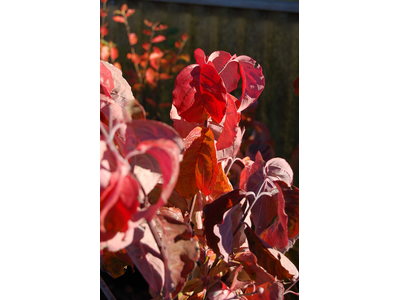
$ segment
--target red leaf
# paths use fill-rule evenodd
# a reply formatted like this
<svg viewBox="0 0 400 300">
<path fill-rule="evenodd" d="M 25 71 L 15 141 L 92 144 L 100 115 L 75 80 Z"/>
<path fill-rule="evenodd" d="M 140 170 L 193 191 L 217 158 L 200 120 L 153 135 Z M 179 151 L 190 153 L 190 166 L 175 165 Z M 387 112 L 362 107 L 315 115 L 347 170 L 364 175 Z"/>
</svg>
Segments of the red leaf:
<svg viewBox="0 0 400 300">
<path fill-rule="evenodd" d="M 102 9 L 100 9 L 100 16 L 102 17 L 106 17 L 107 15 L 107 11 L 105 11 Z"/>
<path fill-rule="evenodd" d="M 137 35 L 134 33 L 130 33 L 128 37 L 129 37 L 130 46 L 131 45 L 135 45 L 137 43 L 138 39 Z"/>
<path fill-rule="evenodd" d="M 170 140 L 159 139 L 155 140 L 142 141 L 128 156 L 132 157 L 130 161 L 135 174 L 147 195 L 152 190 L 162 176 L 163 185 L 163 189 L 160 195 L 158 202 L 145 210 L 142 210 L 133 216 L 133 220 L 136 221 L 143 219 L 150 220 L 155 214 L 158 208 L 166 204 L 173 190 L 177 180 L 179 172 L 179 150 L 177 145 Z"/>
<path fill-rule="evenodd" d="M 132 15 L 135 11 L 135 9 L 128 9 L 126 13 L 125 12 L 126 16 L 127 17 L 128 17 Z"/>
<path fill-rule="evenodd" d="M 128 222 L 136 211 L 139 203 L 138 199 L 140 186 L 137 181 L 128 173 L 129 169 L 115 156 L 114 152 L 106 149 L 101 156 L 100 165 L 100 181 L 101 185 L 100 200 L 100 242 L 106 242 L 114 238 L 117 234 L 126 232 L 129 228 Z M 109 246 L 113 247 L 113 251 L 119 250 L 118 245 L 114 245 L 110 244 Z M 103 140 L 100 145 L 104 145 Z"/>
<path fill-rule="evenodd" d="M 159 36 L 155 36 L 152 40 L 153 43 L 158 43 L 163 41 L 166 40 L 166 37 L 162 35 L 157 35 Z"/>
<path fill-rule="evenodd" d="M 115 47 L 111 47 L 110 53 L 111 57 L 112 60 L 114 61 L 118 56 L 118 49 Z"/>
<path fill-rule="evenodd" d="M 101 35 L 106 36 L 108 34 L 108 30 L 105 26 L 101 26 L 100 29 L 100 34 L 103 34 Z M 102 60 L 104 60 L 103 58 Z"/>
<path fill-rule="evenodd" d="M 182 44 L 182 42 L 178 40 L 174 43 L 174 44 L 176 48 L 180 48 Z"/>
<path fill-rule="evenodd" d="M 265 84 L 265 80 L 263 75 L 261 66 L 259 65 L 255 68 L 256 61 L 249 57 L 244 55 L 236 57 L 236 55 L 229 57 L 229 53 L 218 51 L 211 54 L 208 61 L 213 63 L 218 72 L 223 80 L 228 92 L 236 89 L 239 78 L 238 73 L 238 66 L 239 68 L 240 76 L 242 79 L 242 94 L 240 100 L 241 105 L 238 110 L 239 113 L 256 101 L 258 97 L 264 88 Z"/>
<path fill-rule="evenodd" d="M 184 41 L 188 39 L 189 37 L 187 33 L 184 33 L 181 37 L 182 40 Z"/>
<path fill-rule="evenodd" d="M 112 74 L 109 66 L 111 65 L 109 64 L 106 65 L 102 62 L 100 62 L 100 85 L 105 95 L 111 98 L 111 92 L 114 88 L 114 83 Z"/>
<path fill-rule="evenodd" d="M 128 9 L 128 5 L 127 4 L 123 4 L 120 9 L 123 13 L 124 12 Z"/>
<path fill-rule="evenodd" d="M 230 147 L 234 142 L 236 138 L 237 132 L 239 130 L 238 123 L 237 118 L 238 120 L 238 114 L 236 109 L 235 102 L 237 99 L 233 96 L 227 93 L 227 107 L 224 124 L 223 125 L 223 129 L 218 139 L 216 146 L 218 150 L 224 149 Z"/>
<path fill-rule="evenodd" d="M 216 183 L 218 172 L 218 168 L 216 158 L 216 153 L 213 136 L 211 130 L 207 128 L 201 130 L 200 135 L 196 134 L 188 147 L 188 139 L 185 140 L 185 145 L 187 148 L 180 166 L 181 170 L 177 184 L 175 189 L 185 198 L 191 198 L 196 194 L 198 190 L 202 191 L 205 196 L 209 195 L 213 189 Z"/>
<path fill-rule="evenodd" d="M 113 16 L 113 20 L 116 22 L 123 23 L 125 23 L 125 18 L 121 16 Z"/>
<path fill-rule="evenodd" d="M 144 24 L 147 26 L 152 27 L 153 23 L 151 22 L 146 19 L 144 19 Z"/>
<path fill-rule="evenodd" d="M 286 256 L 282 254 L 278 251 L 272 248 L 267 248 L 263 243 L 261 239 L 248 227 L 244 230 L 248 240 L 250 250 L 257 258 L 257 263 L 262 267 L 269 273 L 277 277 L 278 280 L 282 280 L 287 279 L 294 281 L 299 276 L 297 268 L 294 265 Z"/>
<path fill-rule="evenodd" d="M 156 30 L 158 31 L 159 30 L 164 30 L 168 28 L 168 26 L 166 25 L 161 24 L 154 29 Z"/>
<path fill-rule="evenodd" d="M 142 44 L 143 49 L 147 51 L 148 50 L 150 45 L 148 41 L 147 41 Z"/>
<path fill-rule="evenodd" d="M 157 72 L 153 70 L 155 69 L 149 68 L 148 68 L 145 73 L 145 75 L 147 82 L 151 85 L 156 86 L 155 78 L 157 74 Z"/>
<path fill-rule="evenodd" d="M 197 48 L 194 52 L 194 56 L 197 64 L 201 67 L 206 63 L 206 60 L 207 58 L 203 50 L 199 48 Z"/>
<path fill-rule="evenodd" d="M 147 29 L 143 29 L 145 30 L 142 30 L 142 33 L 146 35 L 151 35 L 151 31 Z"/>
<path fill-rule="evenodd" d="M 175 87 L 173 91 L 173 103 L 176 108 L 179 115 L 186 121 L 201 123 L 205 121 L 210 116 L 218 123 L 220 123 L 225 115 L 227 102 L 227 94 L 223 82 L 214 68 L 208 65 L 204 65 L 202 68 L 198 65 L 190 65 L 181 71 L 181 72 L 177 77 L 175 83 Z"/>
</svg>

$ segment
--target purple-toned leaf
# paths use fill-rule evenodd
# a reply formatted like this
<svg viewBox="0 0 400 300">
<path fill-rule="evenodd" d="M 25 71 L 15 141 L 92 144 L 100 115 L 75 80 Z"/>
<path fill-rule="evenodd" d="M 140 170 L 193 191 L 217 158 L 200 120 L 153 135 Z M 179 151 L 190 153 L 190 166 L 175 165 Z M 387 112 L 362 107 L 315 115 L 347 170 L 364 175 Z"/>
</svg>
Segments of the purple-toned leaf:
<svg viewBox="0 0 400 300">
<path fill-rule="evenodd" d="M 250 227 L 246 227 L 245 232 L 249 245 L 250 250 L 257 258 L 257 263 L 262 267 L 269 273 L 274 276 L 279 280 L 289 279 L 294 281 L 299 276 L 297 268 L 294 265 L 287 257 L 275 249 L 266 247 L 262 239 L 257 235 L 254 232 Z"/>
<path fill-rule="evenodd" d="M 142 169 L 148 168 L 149 173 L 153 180 L 151 184 L 152 185 L 161 172 L 163 184 L 158 202 L 154 205 L 150 206 L 147 210 L 138 212 L 134 217 L 136 221 L 144 218 L 149 221 L 155 214 L 158 208 L 166 204 L 174 188 L 178 178 L 179 172 L 179 155 L 180 151 L 176 143 L 170 140 L 162 139 L 156 140 L 149 140 L 139 143 L 136 148 L 136 149 L 127 154 L 131 156 L 130 162 L 133 170 L 138 166 Z M 153 189 L 155 184 L 151 187 L 145 182 L 146 178 L 139 172 L 136 174 L 141 184 L 147 186 L 147 189 Z M 148 163 L 144 166 L 139 164 L 144 161 Z"/>
<path fill-rule="evenodd" d="M 289 187 L 292 185 L 293 181 L 293 172 L 290 166 L 287 162 L 287 161 L 281 158 L 273 158 L 266 162 L 265 168 L 267 169 L 267 175 L 271 180 L 276 181 L 282 181 L 286 183 Z"/>
<path fill-rule="evenodd" d="M 237 232 L 234 237 L 233 234 L 239 224 L 243 216 L 243 213 L 241 204 L 239 203 L 234 206 L 225 212 L 221 224 L 215 224 L 213 231 L 216 237 L 219 238 L 218 247 L 226 262 L 228 262 L 230 254 L 242 247 L 247 245 L 246 237 L 244 233 L 243 224 Z"/>
<path fill-rule="evenodd" d="M 168 125 L 162 122 L 151 120 L 133 120 L 127 123 L 126 134 L 125 139 L 126 141 L 123 150 L 126 156 L 130 152 L 134 150 L 140 142 L 150 140 L 165 139 L 173 141 L 178 147 L 180 154 L 184 149 L 184 144 L 182 139 L 179 134 L 175 129 Z"/>
<path fill-rule="evenodd" d="M 277 216 L 273 223 L 259 234 L 260 238 L 267 242 L 271 247 L 281 248 L 285 248 L 289 243 L 287 227 L 288 223 L 288 217 L 285 211 L 285 200 L 281 189 L 278 184 L 276 187 L 280 192 L 272 196 L 272 201 L 276 201 L 278 203 L 277 210 Z M 271 197 L 268 197 L 268 200 L 271 200 Z"/>
<path fill-rule="evenodd" d="M 220 249 L 219 251 L 218 242 L 221 240 L 214 234 L 214 226 L 221 223 L 223 219 L 225 212 L 231 208 L 239 203 L 245 196 L 245 191 L 237 189 L 223 195 L 217 199 L 210 203 L 205 206 L 203 210 L 204 214 L 204 234 L 206 237 L 208 246 L 217 254 L 221 254 Z"/>
<path fill-rule="evenodd" d="M 264 88 L 265 84 L 265 81 L 261 66 L 259 65 L 255 68 L 256 61 L 249 57 L 244 55 L 241 55 L 233 60 L 239 63 L 239 68 L 242 80 L 242 95 L 240 100 L 241 104 L 238 110 L 238 112 L 242 111 L 256 101 L 259 96 Z"/>
<path fill-rule="evenodd" d="M 159 215 L 157 219 L 158 219 L 161 225 L 163 232 L 161 239 L 165 252 L 164 261 L 167 267 L 169 279 L 173 284 L 174 287 L 166 285 L 164 292 L 165 295 L 172 291 L 176 293 L 180 291 L 184 284 L 188 275 L 192 272 L 196 262 L 199 258 L 199 247 L 197 242 L 191 238 L 192 234 L 192 230 L 189 224 L 183 222 L 170 217 L 166 215 Z"/>
<path fill-rule="evenodd" d="M 161 292 L 165 282 L 165 269 L 163 259 L 161 254 L 152 234 L 150 229 L 146 223 L 144 223 L 136 228 L 135 229 L 133 235 L 133 240 L 131 244 L 125 248 L 129 256 L 132 260 L 134 264 L 139 270 L 149 285 L 151 289 L 157 293 Z"/>
</svg>

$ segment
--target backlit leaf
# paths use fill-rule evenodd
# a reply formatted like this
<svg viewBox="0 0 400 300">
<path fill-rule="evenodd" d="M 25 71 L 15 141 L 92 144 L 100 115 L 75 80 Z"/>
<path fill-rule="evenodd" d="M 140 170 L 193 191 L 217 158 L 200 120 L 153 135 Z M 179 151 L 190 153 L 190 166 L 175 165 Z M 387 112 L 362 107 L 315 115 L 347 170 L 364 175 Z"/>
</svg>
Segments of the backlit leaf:
<svg viewBox="0 0 400 300">
<path fill-rule="evenodd" d="M 113 16 L 113 20 L 116 22 L 123 23 L 125 23 L 125 18 L 121 16 Z"/>
<path fill-rule="evenodd" d="M 218 169 L 219 171 L 216 184 L 211 194 L 210 195 L 211 198 L 216 199 L 222 195 L 233 190 L 233 188 L 222 167 L 222 163 L 218 163 Z"/>
<path fill-rule="evenodd" d="M 157 35 L 159 36 L 155 36 L 152 40 L 153 43 L 158 43 L 163 41 L 167 38 L 166 37 L 162 35 Z"/>
<path fill-rule="evenodd" d="M 208 65 L 204 65 L 201 67 L 197 64 L 188 66 L 182 70 L 176 78 L 175 85 L 173 92 L 173 103 L 177 110 L 177 112 L 185 121 L 202 123 L 210 116 L 218 123 L 222 121 L 226 111 L 227 99 L 227 94 L 222 80 L 214 68 Z"/>
</svg>

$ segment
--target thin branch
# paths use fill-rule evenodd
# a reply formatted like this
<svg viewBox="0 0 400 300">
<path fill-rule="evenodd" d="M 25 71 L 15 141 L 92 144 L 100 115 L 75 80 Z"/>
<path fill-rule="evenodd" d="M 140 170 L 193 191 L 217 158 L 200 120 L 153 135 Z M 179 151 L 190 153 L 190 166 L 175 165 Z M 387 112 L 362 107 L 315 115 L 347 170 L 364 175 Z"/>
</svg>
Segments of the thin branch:
<svg viewBox="0 0 400 300">
<path fill-rule="evenodd" d="M 291 287 L 292 288 L 299 280 L 299 277 L 298 277 L 295 282 L 292 283 L 285 291 L 283 295 L 284 295 L 288 293 L 293 291 L 289 291 Z"/>
<path fill-rule="evenodd" d="M 106 283 L 104 281 L 100 275 L 100 286 L 102 291 L 107 298 L 109 300 L 116 300 L 116 299 L 109 288 L 108 287 Z"/>
</svg>

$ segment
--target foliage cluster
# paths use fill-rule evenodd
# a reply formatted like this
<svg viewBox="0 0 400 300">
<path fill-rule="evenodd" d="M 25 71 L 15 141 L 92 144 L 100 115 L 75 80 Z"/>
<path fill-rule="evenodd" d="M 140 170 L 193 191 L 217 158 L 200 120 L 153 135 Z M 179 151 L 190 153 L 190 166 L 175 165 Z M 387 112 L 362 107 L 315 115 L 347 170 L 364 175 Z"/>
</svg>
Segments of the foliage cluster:
<svg viewBox="0 0 400 300">
<path fill-rule="evenodd" d="M 130 265 L 141 273 L 149 285 L 149 292 L 153 299 L 213 299 L 249 299 L 282 300 L 287 293 L 295 293 L 290 289 L 299 279 L 298 270 L 287 254 L 299 237 L 299 189 L 293 185 L 293 171 L 286 161 L 271 154 L 257 151 L 253 157 L 243 157 L 244 129 L 239 122 L 247 119 L 246 110 L 253 108 L 265 85 L 261 65 L 246 55 L 235 56 L 223 51 L 216 51 L 207 56 L 200 48 L 194 52 L 196 63 L 183 68 L 176 78 L 170 113 L 173 127 L 158 121 L 146 119 L 146 114 L 142 106 L 133 95 L 131 87 L 117 67 L 105 61 L 100 61 L 100 222 L 101 268 L 115 278 L 123 274 L 125 266 Z M 124 5 L 114 18 L 124 23 L 131 12 Z M 153 34 L 160 24 L 151 24 Z M 138 73 L 146 74 L 145 67 Z M 232 95 L 236 91 L 239 97 Z"/>
</svg>

